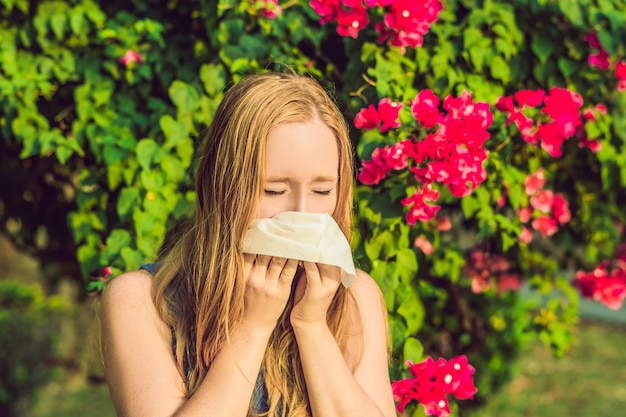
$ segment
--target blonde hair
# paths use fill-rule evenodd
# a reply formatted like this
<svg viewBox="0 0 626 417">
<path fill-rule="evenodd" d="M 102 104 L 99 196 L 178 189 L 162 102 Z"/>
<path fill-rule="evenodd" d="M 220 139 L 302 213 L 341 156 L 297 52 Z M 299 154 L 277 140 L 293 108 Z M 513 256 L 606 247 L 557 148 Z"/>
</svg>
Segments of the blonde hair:
<svg viewBox="0 0 626 417">
<path fill-rule="evenodd" d="M 256 212 L 263 188 L 266 142 L 269 133 L 279 125 L 319 119 L 336 135 L 339 154 L 338 200 L 333 217 L 350 242 L 353 167 L 352 152 L 345 120 L 330 97 L 317 82 L 305 76 L 277 73 L 249 75 L 227 91 L 217 110 L 202 149 L 196 176 L 197 201 L 194 216 L 189 221 L 187 230 L 165 255 L 155 276 L 154 299 L 161 318 L 171 327 L 176 342 L 175 355 L 180 372 L 186 380 L 188 395 L 193 394 L 203 380 L 214 359 L 242 319 L 244 308 L 244 290 L 242 239 Z M 311 415 L 298 349 L 289 318 L 293 302 L 291 297 L 270 339 L 263 363 L 263 376 L 268 395 L 269 413 L 264 414 L 272 417 L 288 413 L 294 417 Z M 346 354 L 351 337 L 361 334 L 356 305 L 350 291 L 340 286 L 328 311 L 327 322 L 350 366 L 354 369 L 356 358 Z"/>
</svg>

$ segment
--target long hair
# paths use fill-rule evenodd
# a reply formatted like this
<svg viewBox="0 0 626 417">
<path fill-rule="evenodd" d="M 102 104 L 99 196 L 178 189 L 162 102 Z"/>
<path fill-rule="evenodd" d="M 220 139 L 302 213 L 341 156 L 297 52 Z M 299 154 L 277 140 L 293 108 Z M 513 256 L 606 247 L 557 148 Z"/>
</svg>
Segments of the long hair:
<svg viewBox="0 0 626 417">
<path fill-rule="evenodd" d="M 333 216 L 349 242 L 351 237 L 352 187 L 353 163 L 346 122 L 333 101 L 317 82 L 307 77 L 293 74 L 268 73 L 248 76 L 228 90 L 218 108 L 202 148 L 196 175 L 197 200 L 194 215 L 188 222 L 186 230 L 164 255 L 154 281 L 154 301 L 162 318 L 171 328 L 176 341 L 175 356 L 180 371 L 186 382 L 187 394 L 192 395 L 203 380 L 215 357 L 225 345 L 243 317 L 245 284 L 242 245 L 243 237 L 255 215 L 263 190 L 266 144 L 269 133 L 278 125 L 319 120 L 329 127 L 336 137 L 339 154 L 338 200 Z M 271 336 L 263 361 L 263 375 L 268 394 L 269 411 L 266 415 L 273 417 L 287 412 L 294 417 L 311 415 L 305 382 L 296 341 L 289 319 L 293 303 L 293 293 Z M 350 367 L 355 368 L 357 359 L 347 351 L 351 338 L 361 334 L 360 321 L 355 318 L 356 305 L 350 291 L 340 286 L 328 311 L 327 322 Z"/>
</svg>

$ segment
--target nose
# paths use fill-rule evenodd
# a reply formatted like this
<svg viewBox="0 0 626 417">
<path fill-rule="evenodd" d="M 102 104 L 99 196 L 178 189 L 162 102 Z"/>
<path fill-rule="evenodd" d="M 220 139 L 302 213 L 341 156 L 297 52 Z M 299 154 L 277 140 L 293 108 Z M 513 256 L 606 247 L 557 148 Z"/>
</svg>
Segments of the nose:
<svg viewBox="0 0 626 417">
<path fill-rule="evenodd" d="M 304 191 L 293 192 L 291 207 L 291 211 L 306 213 L 309 208 L 308 205 L 308 200 L 307 195 Z"/>
</svg>

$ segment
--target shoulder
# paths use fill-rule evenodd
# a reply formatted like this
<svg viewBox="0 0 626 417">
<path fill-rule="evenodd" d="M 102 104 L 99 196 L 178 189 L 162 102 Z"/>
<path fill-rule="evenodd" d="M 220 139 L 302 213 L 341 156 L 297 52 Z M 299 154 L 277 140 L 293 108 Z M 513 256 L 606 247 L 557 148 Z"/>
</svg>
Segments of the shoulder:
<svg viewBox="0 0 626 417">
<path fill-rule="evenodd" d="M 114 278 L 108 283 L 102 295 L 102 304 L 101 308 L 105 311 L 110 308 L 119 307 L 130 304 L 144 303 L 148 300 L 152 300 L 152 275 L 148 272 L 144 270 L 138 270 L 124 273 Z"/>
<path fill-rule="evenodd" d="M 356 278 L 353 284 L 349 287 L 360 307 L 363 305 L 370 305 L 373 303 L 379 304 L 378 303 L 382 302 L 382 293 L 377 283 L 367 272 L 357 269 L 356 272 Z"/>
</svg>

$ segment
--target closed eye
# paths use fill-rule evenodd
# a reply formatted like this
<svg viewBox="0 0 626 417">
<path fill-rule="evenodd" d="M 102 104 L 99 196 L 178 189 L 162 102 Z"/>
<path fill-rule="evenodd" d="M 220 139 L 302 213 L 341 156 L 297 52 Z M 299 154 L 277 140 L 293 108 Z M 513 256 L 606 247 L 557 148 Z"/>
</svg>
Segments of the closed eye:
<svg viewBox="0 0 626 417">
<path fill-rule="evenodd" d="M 276 196 L 283 195 L 286 191 L 282 190 L 284 191 L 269 190 L 265 189 L 267 190 L 264 190 L 264 193 L 269 196 Z"/>
<path fill-rule="evenodd" d="M 328 195 L 332 194 L 333 190 L 331 189 L 329 190 L 317 190 L 313 192 L 320 195 Z"/>
</svg>

